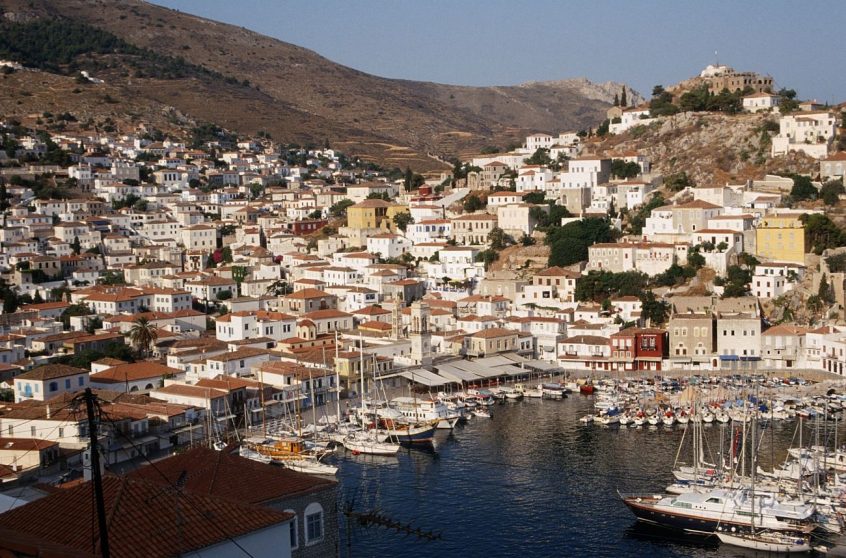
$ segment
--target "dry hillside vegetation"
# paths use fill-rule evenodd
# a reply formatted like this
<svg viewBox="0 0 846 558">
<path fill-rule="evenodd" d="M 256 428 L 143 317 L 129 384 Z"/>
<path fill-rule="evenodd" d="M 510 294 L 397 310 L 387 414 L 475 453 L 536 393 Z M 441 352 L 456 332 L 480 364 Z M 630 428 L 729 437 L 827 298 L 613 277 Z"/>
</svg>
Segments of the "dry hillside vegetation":
<svg viewBox="0 0 846 558">
<path fill-rule="evenodd" d="M 578 130 L 599 122 L 620 84 L 593 84 L 583 79 L 535 83 L 505 87 L 464 87 L 381 78 L 331 62 L 312 51 L 237 27 L 209 20 L 135 0 L 0 0 L 0 10 L 5 21 L 25 22 L 50 17 L 79 22 L 104 30 L 133 45 L 167 57 L 177 57 L 217 76 L 201 74 L 164 80 L 139 75 L 118 61 L 102 77 L 120 92 L 113 98 L 133 100 L 159 109 L 171 107 L 198 122 L 212 122 L 247 135 L 267 130 L 276 140 L 315 143 L 344 141 L 350 153 L 361 153 L 390 165 L 408 164 L 422 171 L 445 166 L 434 158 L 466 155 L 490 144 L 504 147 L 510 142 L 519 141 L 530 131 Z M 36 102 L 41 97 L 35 82 L 27 85 Z M 66 110 L 73 112 L 75 97 L 68 98 Z M 405 150 L 385 149 L 383 145 L 398 146 Z"/>
</svg>

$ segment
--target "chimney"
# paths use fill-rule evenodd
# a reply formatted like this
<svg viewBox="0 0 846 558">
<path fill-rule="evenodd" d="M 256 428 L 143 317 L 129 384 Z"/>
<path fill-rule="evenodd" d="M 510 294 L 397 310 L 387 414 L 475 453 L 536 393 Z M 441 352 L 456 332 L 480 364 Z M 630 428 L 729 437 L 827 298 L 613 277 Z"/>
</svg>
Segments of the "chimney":
<svg viewBox="0 0 846 558">
<path fill-rule="evenodd" d="M 48 403 L 46 406 L 46 419 L 50 419 L 51 417 L 51 411 L 50 406 Z"/>
</svg>

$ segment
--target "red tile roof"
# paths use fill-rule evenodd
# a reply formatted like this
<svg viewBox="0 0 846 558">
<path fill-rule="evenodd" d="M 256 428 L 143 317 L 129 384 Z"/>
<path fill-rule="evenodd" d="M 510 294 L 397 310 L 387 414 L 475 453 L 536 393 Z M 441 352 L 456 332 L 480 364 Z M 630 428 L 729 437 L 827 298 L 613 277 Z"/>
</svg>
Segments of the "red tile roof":
<svg viewBox="0 0 846 558">
<path fill-rule="evenodd" d="M 191 490 L 180 491 L 140 478 L 131 479 L 108 476 L 103 482 L 110 547 L 113 556 L 147 558 L 166 557 L 189 554 L 194 551 L 288 521 L 292 518 L 293 514 L 208 496 Z M 85 482 L 73 488 L 58 492 L 0 515 L 0 528 L 8 529 L 12 538 L 34 537 L 81 551 L 89 551 L 98 536 L 97 520 L 94 516 L 93 483 Z M 240 488 L 241 482 L 229 482 L 233 487 Z M 274 475 L 283 472 L 273 469 Z"/>
<path fill-rule="evenodd" d="M 326 489 L 334 489 L 337 483 L 332 480 L 301 473 L 252 461 L 226 451 L 219 452 L 201 447 L 156 462 L 156 471 L 150 467 L 143 467 L 128 474 L 132 478 L 146 479 L 155 483 L 165 483 L 162 473 L 173 484 L 187 471 L 185 491 L 249 504 L 261 504 L 285 498 L 290 498 Z"/>
</svg>

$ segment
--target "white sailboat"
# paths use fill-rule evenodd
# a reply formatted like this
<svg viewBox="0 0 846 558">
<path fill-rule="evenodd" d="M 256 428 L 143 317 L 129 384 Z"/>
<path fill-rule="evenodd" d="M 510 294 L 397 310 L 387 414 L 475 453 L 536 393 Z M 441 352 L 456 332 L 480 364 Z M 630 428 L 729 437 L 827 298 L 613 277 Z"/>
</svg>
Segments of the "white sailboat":
<svg viewBox="0 0 846 558">
<path fill-rule="evenodd" d="M 364 366 L 363 341 L 360 336 L 359 346 L 360 356 L 360 376 L 361 404 L 362 408 L 361 417 L 363 431 L 348 434 L 342 441 L 343 445 L 352 452 L 357 454 L 378 455 L 396 455 L 400 448 L 399 444 L 390 442 L 377 440 L 375 431 L 368 431 L 366 425 L 366 408 L 367 404 L 364 395 L 365 388 L 364 375 Z"/>
<path fill-rule="evenodd" d="M 738 547 L 768 552 L 781 553 L 792 553 L 807 552 L 811 549 L 810 536 L 806 533 L 799 534 L 786 531 L 756 530 L 756 514 L 761 513 L 757 510 L 762 508 L 761 497 L 756 510 L 756 496 L 755 492 L 757 449 L 756 442 L 757 420 L 757 413 L 752 413 L 751 431 L 751 458 L 752 462 L 751 473 L 751 488 L 750 492 L 751 504 L 751 531 L 746 533 L 729 530 L 719 527 L 716 533 L 719 539 L 723 543 Z"/>
</svg>

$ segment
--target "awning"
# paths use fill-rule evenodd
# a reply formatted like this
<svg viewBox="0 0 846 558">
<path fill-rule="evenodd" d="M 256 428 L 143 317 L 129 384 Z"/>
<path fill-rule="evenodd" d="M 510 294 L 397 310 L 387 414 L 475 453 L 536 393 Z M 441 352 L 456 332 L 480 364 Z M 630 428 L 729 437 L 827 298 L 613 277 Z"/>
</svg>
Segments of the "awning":
<svg viewBox="0 0 846 558">
<path fill-rule="evenodd" d="M 528 374 L 529 370 L 513 365 L 506 365 L 502 366 L 497 366 L 496 369 L 498 371 L 503 375 L 514 376 L 520 376 Z"/>
<path fill-rule="evenodd" d="M 460 360 L 462 361 L 454 361 L 449 364 L 451 365 L 475 375 L 483 379 L 487 379 L 496 377 L 503 374 L 485 364 L 481 364 L 477 361 Z"/>
<path fill-rule="evenodd" d="M 437 387 L 445 385 L 449 383 L 453 383 L 453 381 L 425 369 L 419 368 L 417 369 L 400 371 L 394 375 L 399 376 L 428 387 Z"/>
<path fill-rule="evenodd" d="M 438 374 L 456 383 L 471 382 L 479 381 L 481 377 L 456 367 L 451 364 L 438 364 L 437 366 Z"/>
</svg>

